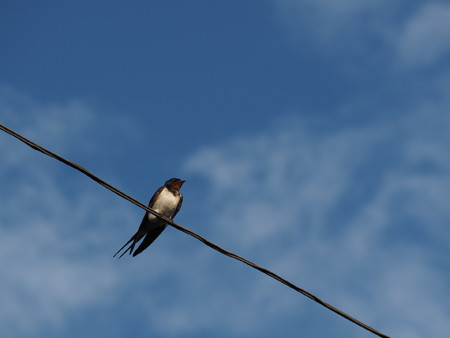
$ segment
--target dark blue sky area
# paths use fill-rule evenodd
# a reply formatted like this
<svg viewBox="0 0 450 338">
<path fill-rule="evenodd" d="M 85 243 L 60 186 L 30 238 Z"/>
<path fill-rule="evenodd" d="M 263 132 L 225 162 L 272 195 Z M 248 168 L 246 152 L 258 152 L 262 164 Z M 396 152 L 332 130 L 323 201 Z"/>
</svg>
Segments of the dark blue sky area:
<svg viewBox="0 0 450 338">
<path fill-rule="evenodd" d="M 168 3 L 135 3 L 125 6 L 120 2 L 82 2 L 52 3 L 4 4 L 0 34 L 6 53 L 2 53 L 1 70 L 3 81 L 37 95 L 45 102 L 57 99 L 85 98 L 117 113 L 141 113 L 154 118 L 156 123 L 173 123 L 176 131 L 187 125 L 199 132 L 199 124 L 211 134 L 223 134 L 224 129 L 234 127 L 250 130 L 261 125 L 268 115 L 283 113 L 296 109 L 315 114 L 329 114 L 332 107 L 339 105 L 355 83 L 336 68 L 333 59 L 325 60 L 308 42 L 295 49 L 274 15 L 272 7 L 268 3 L 238 2 L 175 1 Z"/>
</svg>

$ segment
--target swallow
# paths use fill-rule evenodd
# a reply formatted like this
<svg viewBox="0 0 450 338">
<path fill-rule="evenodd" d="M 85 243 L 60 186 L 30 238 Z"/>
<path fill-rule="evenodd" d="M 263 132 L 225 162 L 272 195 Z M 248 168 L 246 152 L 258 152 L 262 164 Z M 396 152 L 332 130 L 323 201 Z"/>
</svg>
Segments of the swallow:
<svg viewBox="0 0 450 338">
<path fill-rule="evenodd" d="M 118 257 L 121 258 L 128 250 L 130 255 L 136 256 L 150 246 L 153 242 L 163 231 L 167 227 L 167 223 L 147 211 L 144 216 L 138 230 L 124 246 L 114 254 L 113 258 L 129 244 L 131 245 Z M 153 195 L 148 205 L 153 210 L 170 219 L 173 219 L 180 209 L 183 201 L 183 196 L 179 191 L 179 190 L 185 181 L 177 178 L 171 178 L 165 182 L 164 186 L 160 187 Z M 145 235 L 144 239 L 137 249 L 133 252 L 135 246 Z"/>
</svg>

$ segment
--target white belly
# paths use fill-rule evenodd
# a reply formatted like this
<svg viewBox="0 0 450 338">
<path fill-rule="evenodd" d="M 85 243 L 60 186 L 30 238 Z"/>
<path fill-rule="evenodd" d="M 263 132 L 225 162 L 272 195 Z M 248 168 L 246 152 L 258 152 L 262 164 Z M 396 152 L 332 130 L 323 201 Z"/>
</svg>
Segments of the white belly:
<svg viewBox="0 0 450 338">
<path fill-rule="evenodd" d="M 162 215 L 168 218 L 172 218 L 175 211 L 179 202 L 180 196 L 176 196 L 171 193 L 166 187 L 161 192 L 158 198 L 154 204 L 153 203 L 152 209 L 153 209 Z M 148 216 L 149 220 L 154 220 L 155 216 L 149 213 Z"/>
</svg>

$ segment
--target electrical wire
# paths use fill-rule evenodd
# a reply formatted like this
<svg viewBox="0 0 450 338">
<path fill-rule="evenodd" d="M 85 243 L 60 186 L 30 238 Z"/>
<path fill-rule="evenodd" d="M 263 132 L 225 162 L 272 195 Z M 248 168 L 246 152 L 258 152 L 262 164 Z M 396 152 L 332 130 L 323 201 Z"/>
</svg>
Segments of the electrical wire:
<svg viewBox="0 0 450 338">
<path fill-rule="evenodd" d="M 29 140 L 21 135 L 1 124 L 0 129 L 18 139 L 30 147 L 67 165 L 79 171 L 106 188 L 123 198 L 163 220 L 178 230 L 183 232 L 197 239 L 211 248 L 227 256 L 242 262 L 247 265 L 267 275 L 309 298 L 346 319 L 380 337 L 390 337 L 375 329 L 322 300 L 316 296 L 292 283 L 271 271 L 252 262 L 232 252 L 226 250 L 196 233 L 188 229 L 161 215 L 147 206 L 121 191 L 105 181 L 96 176 L 80 165 L 64 158 Z"/>
</svg>

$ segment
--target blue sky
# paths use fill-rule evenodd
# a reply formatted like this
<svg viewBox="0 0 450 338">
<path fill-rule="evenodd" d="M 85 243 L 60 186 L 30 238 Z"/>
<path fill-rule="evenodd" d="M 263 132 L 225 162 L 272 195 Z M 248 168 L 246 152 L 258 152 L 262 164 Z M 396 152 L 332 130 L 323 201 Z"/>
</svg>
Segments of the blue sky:
<svg viewBox="0 0 450 338">
<path fill-rule="evenodd" d="M 449 318 L 450 268 L 450 149 L 450 3 L 443 1 L 267 0 L 263 1 L 167 1 L 161 2 L 79 1 L 1 2 L 0 7 L 0 122 L 81 165 L 144 203 L 171 176 L 188 180 L 182 189 L 185 201 L 176 221 L 222 246 L 268 268 L 381 331 L 396 337 L 444 337 L 450 330 Z M 151 337 L 296 337 L 372 337 L 367 332 L 260 273 L 215 252 L 171 227 L 144 253 L 135 258 L 112 259 L 113 255 L 136 230 L 144 212 L 73 170 L 34 151 L 1 132 L 0 198 L 0 328 L 7 337 Z"/>
</svg>

